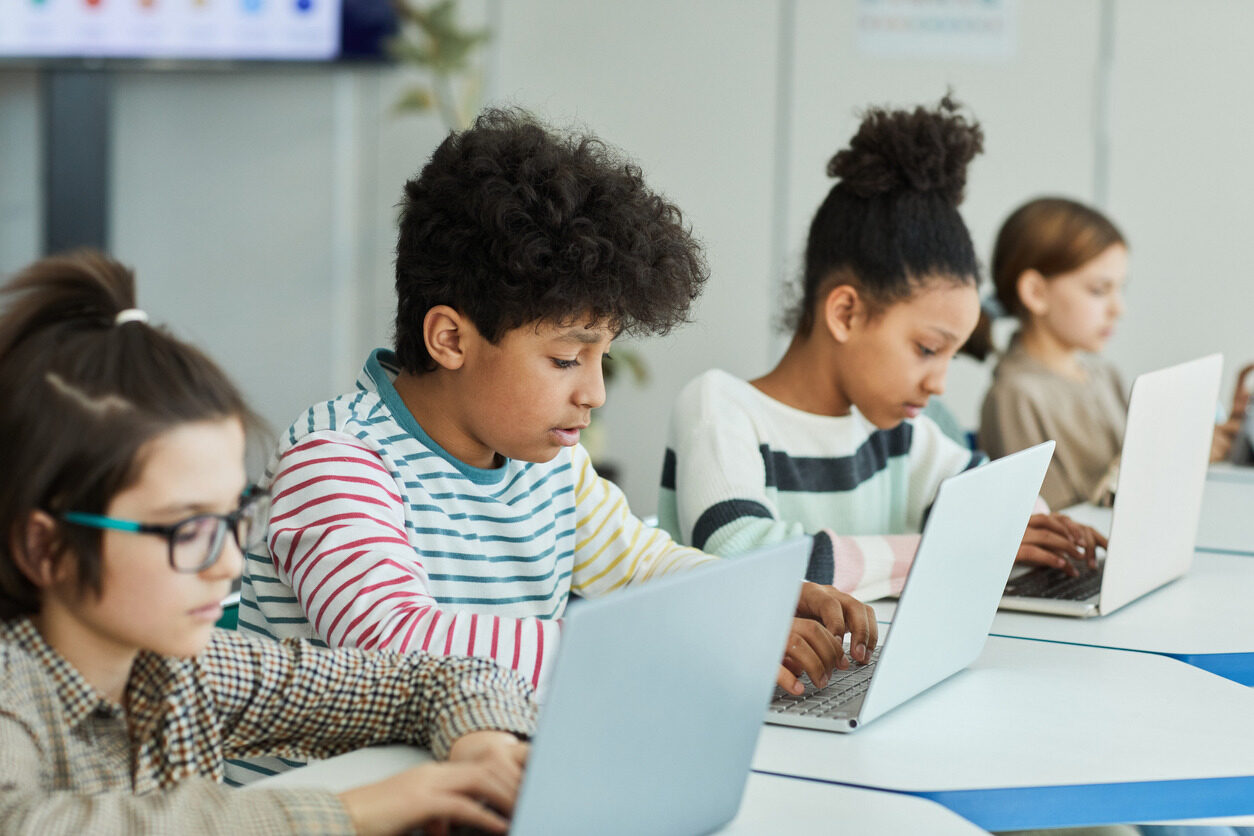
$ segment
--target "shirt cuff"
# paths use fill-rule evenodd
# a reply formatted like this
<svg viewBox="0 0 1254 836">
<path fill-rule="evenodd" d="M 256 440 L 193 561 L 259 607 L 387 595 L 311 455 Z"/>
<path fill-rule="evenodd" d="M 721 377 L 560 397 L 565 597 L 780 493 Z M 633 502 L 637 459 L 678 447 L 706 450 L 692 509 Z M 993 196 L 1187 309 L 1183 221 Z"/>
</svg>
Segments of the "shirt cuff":
<svg viewBox="0 0 1254 836">
<path fill-rule="evenodd" d="M 452 686 L 457 694 L 447 710 L 438 715 L 430 736 L 430 750 L 437 759 L 444 760 L 456 739 L 474 731 L 491 730 L 504 731 L 528 740 L 535 731 L 537 710 L 531 686 L 516 672 L 486 660 L 466 659 L 476 669 L 458 673 Z"/>
</svg>

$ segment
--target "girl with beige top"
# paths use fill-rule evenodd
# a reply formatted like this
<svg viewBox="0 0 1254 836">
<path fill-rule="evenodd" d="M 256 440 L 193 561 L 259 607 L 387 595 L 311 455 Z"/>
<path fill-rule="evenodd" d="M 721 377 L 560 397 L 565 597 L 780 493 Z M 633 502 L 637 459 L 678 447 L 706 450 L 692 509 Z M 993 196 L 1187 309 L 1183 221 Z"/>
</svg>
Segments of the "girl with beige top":
<svg viewBox="0 0 1254 836">
<path fill-rule="evenodd" d="M 1085 502 L 1107 503 L 1113 491 L 1126 419 L 1127 391 L 1114 367 L 1099 356 L 1124 311 L 1123 294 L 1128 268 L 1128 244 L 1114 223 L 1097 210 L 1066 198 L 1035 198 L 1014 211 L 1004 223 L 996 239 L 991 267 L 997 302 L 1022 325 L 996 367 L 993 382 L 982 405 L 978 446 L 995 458 L 1052 438 L 1058 443 L 1042 489 L 1042 497 L 1055 509 Z M 1232 435 L 1217 427 L 1212 448 L 1212 462 L 1225 458 Z M 1243 399 L 1233 406 L 1233 414 L 1244 413 Z"/>
<path fill-rule="evenodd" d="M 1122 293 L 1127 274 L 1128 246 L 1120 230 L 1100 212 L 1072 200 L 1042 197 L 1020 207 L 1003 223 L 995 244 L 991 267 L 997 300 L 1005 311 L 1019 319 L 1021 326 L 995 369 L 993 383 L 984 400 L 978 434 L 978 446 L 992 456 L 1001 456 L 1051 438 L 1057 442 L 1056 451 L 1042 488 L 1042 497 L 1055 509 L 1098 499 L 1114 485 L 1114 470 L 1121 448 L 1127 404 L 1126 391 L 1114 367 L 1098 355 L 1111 336 L 1124 309 Z"/>
</svg>

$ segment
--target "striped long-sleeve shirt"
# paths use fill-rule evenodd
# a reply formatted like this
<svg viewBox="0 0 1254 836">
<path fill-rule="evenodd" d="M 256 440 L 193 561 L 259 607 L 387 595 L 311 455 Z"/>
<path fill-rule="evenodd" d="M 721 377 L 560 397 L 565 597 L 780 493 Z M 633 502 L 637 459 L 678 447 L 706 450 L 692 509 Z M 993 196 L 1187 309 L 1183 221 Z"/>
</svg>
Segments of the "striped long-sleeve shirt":
<svg viewBox="0 0 1254 836">
<path fill-rule="evenodd" d="M 712 369 L 692 381 L 681 392 L 672 415 L 659 499 L 659 523 L 676 539 L 712 554 L 729 556 L 805 533 L 815 536 L 806 580 L 833 585 L 866 601 L 899 591 L 917 548 L 919 530 L 942 480 L 985 460 L 945 436 L 931 420 L 922 416 L 881 431 L 856 412 L 836 417 L 812 414 L 787 406 L 726 372 Z"/>
<path fill-rule="evenodd" d="M 430 438 L 409 412 L 394 388 L 395 356 L 381 348 L 368 359 L 356 391 L 311 408 L 286 433 L 266 474 L 273 502 L 268 531 L 269 555 L 248 555 L 239 627 L 274 637 L 304 637 L 332 645 L 485 657 L 517 670 L 538 687 L 545 680 L 559 641 L 560 619 L 571 593 L 592 598 L 637 581 L 706 563 L 711 557 L 676 544 L 665 532 L 646 525 L 630 513 L 622 491 L 596 474 L 583 447 L 566 448 L 545 464 L 507 460 L 500 468 L 478 469 L 455 459 Z"/>
</svg>

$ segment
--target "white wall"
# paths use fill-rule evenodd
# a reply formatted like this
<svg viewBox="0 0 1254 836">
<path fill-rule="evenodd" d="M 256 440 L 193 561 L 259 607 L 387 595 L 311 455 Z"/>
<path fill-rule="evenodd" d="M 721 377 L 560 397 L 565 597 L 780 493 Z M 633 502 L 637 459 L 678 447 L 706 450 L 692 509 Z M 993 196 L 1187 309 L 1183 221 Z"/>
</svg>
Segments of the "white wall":
<svg viewBox="0 0 1254 836">
<path fill-rule="evenodd" d="M 1213 351 L 1225 353 L 1224 401 L 1230 397 L 1236 367 L 1254 358 L 1254 279 L 1249 244 L 1254 216 L 1254 140 L 1254 67 L 1247 36 L 1254 28 L 1254 5 L 1216 0 L 1150 4 L 1121 0 L 1116 15 L 1112 101 L 1111 211 L 1131 243 L 1130 283 L 1126 295 L 1128 313 L 1109 351 L 1126 376 Z"/>
<path fill-rule="evenodd" d="M 138 270 L 141 302 L 156 317 L 203 346 L 226 367 L 277 433 L 310 404 L 349 389 L 369 348 L 388 342 L 394 210 L 404 179 L 413 173 L 443 133 L 431 117 L 391 117 L 397 78 L 377 70 L 306 68 L 211 72 L 117 73 L 114 86 L 111 250 Z"/>
<path fill-rule="evenodd" d="M 654 373 L 648 388 L 616 387 L 605 410 L 613 457 L 625 464 L 625 490 L 640 513 L 652 511 L 671 400 L 683 382 L 712 365 L 749 377 L 767 370 L 783 345 L 771 328 L 781 281 L 796 275 L 808 219 L 829 186 L 823 165 L 855 130 L 858 108 L 870 103 L 934 102 L 949 84 L 985 125 L 987 151 L 973 166 L 965 211 L 980 255 L 986 259 L 996 227 L 1013 205 L 1045 191 L 1091 200 L 1105 182 L 1112 212 L 1133 242 L 1129 315 L 1110 352 L 1127 375 L 1218 348 L 1235 360 L 1254 356 L 1243 225 L 1249 214 L 1254 168 L 1245 164 L 1254 72 L 1241 36 L 1254 25 L 1254 9 L 1235 0 L 1111 0 L 1115 12 L 1109 100 L 1109 171 L 1096 155 L 1101 124 L 1102 3 L 1079 0 L 1019 3 L 1016 52 L 1007 60 L 958 61 L 882 59 L 860 53 L 855 38 L 856 0 L 646 0 L 629 4 L 571 3 L 558 0 L 470 2 L 467 12 L 499 27 L 487 58 L 493 102 L 523 104 L 562 125 L 576 119 L 641 162 L 649 182 L 680 205 L 707 249 L 713 277 L 689 327 L 639 346 Z M 345 390 L 368 348 L 389 342 L 395 209 L 403 180 L 416 172 L 444 132 L 434 117 L 397 117 L 390 109 L 405 78 L 394 70 L 307 67 L 116 75 L 112 185 L 113 252 L 139 268 L 142 304 L 220 359 L 275 428 L 281 430 L 304 405 Z M 39 251 L 37 79 L 32 73 L 0 72 L 0 270 L 11 271 Z M 946 401 L 972 423 L 988 370 L 962 360 L 954 365 Z"/>
</svg>

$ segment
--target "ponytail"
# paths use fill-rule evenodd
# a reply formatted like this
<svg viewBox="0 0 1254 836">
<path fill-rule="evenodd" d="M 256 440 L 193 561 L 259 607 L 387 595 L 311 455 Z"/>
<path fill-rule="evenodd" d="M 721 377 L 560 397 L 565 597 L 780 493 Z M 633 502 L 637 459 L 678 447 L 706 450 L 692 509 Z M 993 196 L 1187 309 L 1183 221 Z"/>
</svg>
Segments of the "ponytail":
<svg viewBox="0 0 1254 836">
<path fill-rule="evenodd" d="M 133 272 L 100 253 L 85 251 L 38 260 L 0 287 L 0 475 L 0 619 L 38 612 L 39 592 L 20 568 L 19 553 L 31 514 L 40 510 L 55 517 L 69 510 L 103 514 L 113 497 L 140 476 L 144 445 L 166 431 L 187 422 L 236 418 L 249 427 L 258 422 L 224 372 L 200 350 L 147 323 L 147 316 L 137 308 Z M 59 529 L 55 554 L 72 553 L 77 558 L 79 583 L 99 591 L 99 530 L 68 526 Z"/>
</svg>

